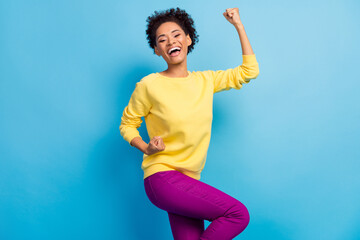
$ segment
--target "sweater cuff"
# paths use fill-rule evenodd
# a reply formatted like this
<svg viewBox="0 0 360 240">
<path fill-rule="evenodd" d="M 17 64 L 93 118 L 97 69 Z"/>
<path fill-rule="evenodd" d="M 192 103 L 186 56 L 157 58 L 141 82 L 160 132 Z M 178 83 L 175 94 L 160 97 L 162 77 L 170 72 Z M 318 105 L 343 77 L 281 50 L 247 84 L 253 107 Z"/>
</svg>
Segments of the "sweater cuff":
<svg viewBox="0 0 360 240">
<path fill-rule="evenodd" d="M 255 54 L 250 54 L 252 55 L 242 55 L 243 60 L 243 64 L 249 65 L 256 64 L 257 62 Z"/>
<path fill-rule="evenodd" d="M 129 146 L 133 146 L 131 143 L 131 141 L 136 137 L 140 137 L 142 139 L 138 132 L 136 131 L 132 132 L 131 132 L 126 135 L 128 136 L 125 136 L 125 140 L 131 145 Z"/>
</svg>

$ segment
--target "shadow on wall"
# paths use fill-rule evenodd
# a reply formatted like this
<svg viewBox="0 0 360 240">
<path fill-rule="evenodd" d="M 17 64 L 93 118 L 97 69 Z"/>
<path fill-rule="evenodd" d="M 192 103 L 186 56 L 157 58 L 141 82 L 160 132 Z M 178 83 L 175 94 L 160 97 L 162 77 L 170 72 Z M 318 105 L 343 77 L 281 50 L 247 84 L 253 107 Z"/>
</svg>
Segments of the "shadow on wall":
<svg viewBox="0 0 360 240">
<path fill-rule="evenodd" d="M 115 236 L 124 237 L 128 239 L 149 239 L 149 235 L 154 239 L 167 239 L 171 233 L 167 213 L 153 205 L 148 198 L 145 192 L 143 180 L 143 171 L 141 168 L 143 153 L 135 147 L 131 147 L 127 141 L 120 135 L 119 126 L 121 122 L 121 117 L 124 109 L 127 105 L 138 81 L 145 76 L 151 73 L 151 69 L 146 67 L 134 67 L 132 68 L 127 68 L 128 72 L 121 71 L 115 74 L 116 81 L 118 84 L 115 89 L 116 103 L 112 105 L 117 107 L 113 122 L 103 137 L 93 149 L 90 162 L 97 165 L 93 167 L 93 171 L 100 175 L 96 177 L 104 190 L 110 196 L 108 200 L 112 203 L 114 211 L 113 216 Z M 142 117 L 143 121 L 139 130 L 140 134 L 145 142 L 149 141 L 144 118 Z M 142 64 L 145 66 L 149 64 Z"/>
</svg>

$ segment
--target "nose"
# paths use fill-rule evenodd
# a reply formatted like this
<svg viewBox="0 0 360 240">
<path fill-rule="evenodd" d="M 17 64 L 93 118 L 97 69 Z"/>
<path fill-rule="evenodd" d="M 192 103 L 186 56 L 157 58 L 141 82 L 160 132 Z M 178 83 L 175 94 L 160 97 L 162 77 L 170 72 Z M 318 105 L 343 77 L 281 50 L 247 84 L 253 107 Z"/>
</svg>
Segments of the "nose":
<svg viewBox="0 0 360 240">
<path fill-rule="evenodd" d="M 172 37 L 168 38 L 169 39 L 168 42 L 168 46 L 170 46 L 177 41 L 175 41 L 175 38 L 170 38 Z"/>
</svg>

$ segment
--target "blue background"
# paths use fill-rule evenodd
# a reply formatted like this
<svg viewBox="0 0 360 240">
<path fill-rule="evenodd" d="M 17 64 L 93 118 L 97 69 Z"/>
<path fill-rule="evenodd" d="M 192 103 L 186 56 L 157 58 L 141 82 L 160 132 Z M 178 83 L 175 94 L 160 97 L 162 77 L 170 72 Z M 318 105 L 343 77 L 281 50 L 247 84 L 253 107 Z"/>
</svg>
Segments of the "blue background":
<svg viewBox="0 0 360 240">
<path fill-rule="evenodd" d="M 146 41 L 146 18 L 155 11 L 177 6 L 185 10 L 193 17 L 200 40 L 188 57 L 188 71 L 233 69 L 242 63 L 241 47 L 237 31 L 222 15 L 226 8 L 238 7 L 242 21 L 260 67 L 260 75 L 240 90 L 231 90 L 214 94 L 214 119 L 207 161 L 201 180 L 237 198 L 249 208 L 251 219 L 248 228 L 235 239 L 350 240 L 360 239 L 360 150 L 359 63 L 360 46 L 360 3 L 356 0 L 284 1 L 155 1 L 35 1 L 3 0 L 0 4 L 0 202 L 0 240 L 29 239 L 173 239 L 166 212 L 157 208 L 148 199 L 143 188 L 142 153 L 128 144 L 121 136 L 118 129 L 123 111 L 137 82 L 145 75 L 167 69 L 165 61 L 153 53 Z M 144 140 L 148 140 L 145 121 L 139 130 Z"/>
</svg>

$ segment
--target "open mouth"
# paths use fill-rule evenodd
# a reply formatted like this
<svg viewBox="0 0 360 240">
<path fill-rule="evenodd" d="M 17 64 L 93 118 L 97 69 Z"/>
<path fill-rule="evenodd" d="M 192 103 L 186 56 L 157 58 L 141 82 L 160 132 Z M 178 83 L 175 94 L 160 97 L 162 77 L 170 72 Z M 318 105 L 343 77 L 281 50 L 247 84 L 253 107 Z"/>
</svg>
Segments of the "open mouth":
<svg viewBox="0 0 360 240">
<path fill-rule="evenodd" d="M 179 48 L 175 48 L 177 49 L 172 50 L 169 55 L 172 57 L 175 57 L 179 55 L 181 51 L 181 49 Z"/>
</svg>

